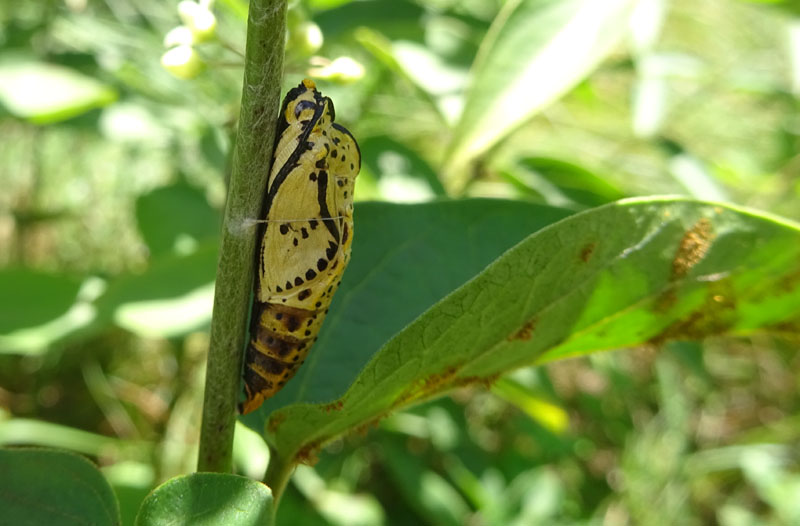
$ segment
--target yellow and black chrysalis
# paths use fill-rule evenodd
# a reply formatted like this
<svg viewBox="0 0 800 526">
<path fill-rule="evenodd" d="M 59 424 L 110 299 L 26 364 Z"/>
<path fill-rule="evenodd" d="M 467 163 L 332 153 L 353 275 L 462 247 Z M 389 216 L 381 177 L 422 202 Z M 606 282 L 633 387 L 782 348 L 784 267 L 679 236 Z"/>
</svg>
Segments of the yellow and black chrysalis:
<svg viewBox="0 0 800 526">
<path fill-rule="evenodd" d="M 257 260 L 258 267 L 250 326 L 250 340 L 246 351 L 244 377 L 246 399 L 240 406 L 240 413 L 246 414 L 256 409 L 285 385 L 304 361 L 317 336 L 331 300 L 349 260 L 353 235 L 353 187 L 361 165 L 360 150 L 352 134 L 344 127 L 336 123 L 333 102 L 318 91 L 313 81 L 307 79 L 288 92 L 282 104 L 272 165 L 267 185 L 261 231 L 263 235 Z"/>
</svg>

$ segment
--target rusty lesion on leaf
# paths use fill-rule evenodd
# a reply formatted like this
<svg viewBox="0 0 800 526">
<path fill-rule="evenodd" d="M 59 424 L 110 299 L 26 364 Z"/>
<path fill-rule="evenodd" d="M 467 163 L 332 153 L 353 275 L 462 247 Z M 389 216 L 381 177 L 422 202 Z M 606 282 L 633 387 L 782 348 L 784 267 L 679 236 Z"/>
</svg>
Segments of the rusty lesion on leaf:
<svg viewBox="0 0 800 526">
<path fill-rule="evenodd" d="M 710 242 L 714 236 L 711 223 L 708 218 L 702 218 L 689 230 L 686 232 L 682 238 L 672 262 L 672 280 L 681 278 L 687 275 L 691 268 L 703 259 L 709 250 Z"/>
<path fill-rule="evenodd" d="M 669 340 L 700 340 L 706 337 L 722 334 L 732 328 L 738 320 L 737 303 L 733 288 L 729 280 L 723 280 L 710 286 L 703 304 L 699 306 L 681 319 L 677 320 L 663 329 L 660 333 L 651 338 L 648 343 L 658 346 Z"/>
<path fill-rule="evenodd" d="M 327 436 L 323 438 L 319 438 L 304 445 L 300 448 L 294 456 L 294 464 L 302 463 L 311 466 L 317 463 L 318 459 L 318 454 L 324 443 L 328 440 Z"/>
<path fill-rule="evenodd" d="M 456 379 L 452 384 L 455 387 L 466 387 L 475 385 L 479 385 L 488 390 L 500 377 L 503 373 L 495 373 L 487 376 L 470 376 Z"/>
<path fill-rule="evenodd" d="M 397 408 L 407 405 L 415 400 L 422 399 L 442 390 L 445 385 L 454 377 L 458 370 L 456 365 L 446 367 L 442 372 L 431 374 L 414 382 L 401 393 L 391 406 Z"/>
<path fill-rule="evenodd" d="M 269 419 L 267 424 L 267 428 L 269 432 L 273 434 L 277 432 L 278 428 L 283 423 L 286 418 L 286 413 L 274 413 Z"/>
<path fill-rule="evenodd" d="M 368 432 L 372 429 L 377 429 L 381 420 L 383 420 L 389 414 L 382 414 L 378 416 L 369 420 L 357 426 L 353 429 L 352 433 L 357 434 L 361 436 L 366 436 Z"/>
<path fill-rule="evenodd" d="M 594 252 L 596 247 L 596 243 L 591 242 L 584 245 L 581 249 L 579 256 L 582 262 L 587 263 L 591 258 Z"/>
<path fill-rule="evenodd" d="M 342 400 L 338 400 L 322 406 L 322 410 L 329 414 L 332 411 L 341 411 L 344 404 Z"/>
<path fill-rule="evenodd" d="M 535 329 L 537 323 L 537 319 L 533 318 L 525 323 L 520 329 L 513 334 L 507 337 L 507 341 L 513 341 L 517 340 L 526 341 L 530 340 L 532 334 Z"/>
</svg>

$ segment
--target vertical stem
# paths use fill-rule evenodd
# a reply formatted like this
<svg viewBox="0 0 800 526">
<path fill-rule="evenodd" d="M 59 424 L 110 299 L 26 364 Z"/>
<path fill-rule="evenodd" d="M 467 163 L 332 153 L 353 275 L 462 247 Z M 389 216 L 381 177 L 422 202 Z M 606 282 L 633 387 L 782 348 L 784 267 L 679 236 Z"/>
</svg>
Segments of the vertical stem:
<svg viewBox="0 0 800 526">
<path fill-rule="evenodd" d="M 273 495 L 273 511 L 276 512 L 282 495 L 291 476 L 294 470 L 296 465 L 293 461 L 280 457 L 275 449 L 270 446 L 270 458 L 268 468 L 263 481 L 266 485 L 270 487 Z"/>
<path fill-rule="evenodd" d="M 250 0 L 244 76 L 239 124 L 222 231 L 211 328 L 198 465 L 198 471 L 228 472 L 232 471 L 232 447 L 244 345 L 253 279 L 256 230 L 248 220 L 257 218 L 260 213 L 272 155 L 277 114 L 279 110 L 286 20 L 286 0 Z"/>
</svg>

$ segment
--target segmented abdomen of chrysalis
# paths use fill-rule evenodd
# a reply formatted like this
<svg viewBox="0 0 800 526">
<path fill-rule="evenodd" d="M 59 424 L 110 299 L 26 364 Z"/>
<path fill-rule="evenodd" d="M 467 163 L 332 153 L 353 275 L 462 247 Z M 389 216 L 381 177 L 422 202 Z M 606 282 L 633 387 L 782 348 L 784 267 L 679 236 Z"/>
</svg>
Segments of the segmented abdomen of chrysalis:
<svg viewBox="0 0 800 526">
<path fill-rule="evenodd" d="M 250 327 L 250 340 L 246 351 L 244 377 L 246 399 L 240 406 L 240 413 L 246 414 L 256 409 L 289 381 L 306 358 L 317 336 L 349 258 L 353 234 L 353 187 L 361 162 L 359 147 L 348 130 L 336 123 L 333 102 L 318 91 L 313 81 L 307 79 L 287 93 L 282 105 L 274 154 L 265 198 L 262 233 Z"/>
</svg>

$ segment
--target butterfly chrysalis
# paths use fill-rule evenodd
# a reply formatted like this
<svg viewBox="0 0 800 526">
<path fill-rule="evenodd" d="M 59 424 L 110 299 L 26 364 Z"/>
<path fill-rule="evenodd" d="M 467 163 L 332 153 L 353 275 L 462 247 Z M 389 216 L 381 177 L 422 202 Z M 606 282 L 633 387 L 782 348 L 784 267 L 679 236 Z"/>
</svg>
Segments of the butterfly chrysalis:
<svg viewBox="0 0 800 526">
<path fill-rule="evenodd" d="M 353 187 L 361 165 L 360 150 L 352 134 L 344 127 L 336 123 L 333 102 L 318 91 L 313 81 L 307 79 L 286 94 L 279 117 L 275 150 L 265 196 L 257 274 L 250 326 L 250 340 L 246 350 L 244 376 L 246 400 L 240 405 L 240 413 L 246 414 L 256 409 L 289 381 L 303 362 L 316 339 L 332 298 L 349 260 L 353 235 Z"/>
</svg>

